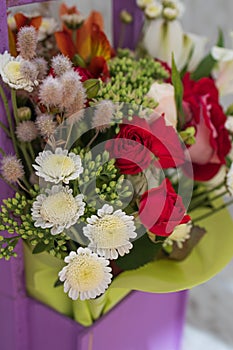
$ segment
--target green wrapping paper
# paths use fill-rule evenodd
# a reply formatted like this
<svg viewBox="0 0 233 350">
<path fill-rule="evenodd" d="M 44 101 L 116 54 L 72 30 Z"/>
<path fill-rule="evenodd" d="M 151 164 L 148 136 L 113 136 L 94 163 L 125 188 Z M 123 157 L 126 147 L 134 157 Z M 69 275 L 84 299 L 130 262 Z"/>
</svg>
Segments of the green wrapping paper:
<svg viewBox="0 0 233 350">
<path fill-rule="evenodd" d="M 55 288 L 54 285 L 58 277 L 58 273 L 66 264 L 62 261 L 52 256 L 45 252 L 39 254 L 33 255 L 30 248 L 27 244 L 24 244 L 25 275 L 26 283 L 26 288 L 29 295 L 59 312 L 74 319 L 84 326 L 89 326 L 103 314 L 109 311 L 128 294 L 130 293 L 131 289 L 121 288 L 109 288 L 105 294 L 94 300 L 79 301 L 81 300 L 73 301 L 63 292 L 63 285 Z"/>
<path fill-rule="evenodd" d="M 63 291 L 63 287 L 61 286 L 54 288 L 54 283 L 57 279 L 58 273 L 65 264 L 60 260 L 51 256 L 47 253 L 33 255 L 30 249 L 26 244 L 24 245 L 25 263 L 26 287 L 29 295 L 65 315 L 71 317 L 84 326 L 89 326 L 102 315 L 109 311 L 119 302 L 132 290 L 137 290 L 158 293 L 166 293 L 189 289 L 208 280 L 221 270 L 231 259 L 233 255 L 233 240 L 232 219 L 227 209 L 225 209 L 202 221 L 200 226 L 206 227 L 207 233 L 184 261 L 178 262 L 167 260 L 160 260 L 152 262 L 139 269 L 124 272 L 117 276 L 109 288 L 104 295 L 94 300 L 82 301 L 72 301 Z M 205 213 L 205 210 L 196 210 L 195 218 Z M 216 206 L 221 205 L 222 201 L 217 201 Z"/>
</svg>

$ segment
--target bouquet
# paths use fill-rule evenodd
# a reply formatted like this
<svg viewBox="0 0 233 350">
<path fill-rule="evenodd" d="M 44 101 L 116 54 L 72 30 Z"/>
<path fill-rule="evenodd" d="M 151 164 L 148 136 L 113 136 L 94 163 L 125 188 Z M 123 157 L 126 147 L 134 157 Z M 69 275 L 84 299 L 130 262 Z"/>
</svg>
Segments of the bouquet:
<svg viewBox="0 0 233 350">
<path fill-rule="evenodd" d="M 220 32 L 217 45 L 204 58 L 204 39 L 184 32 L 179 21 L 183 11 L 183 4 L 177 0 L 148 1 L 138 0 L 137 4 L 144 15 L 144 24 L 134 51 L 121 47 L 133 18 L 124 8 L 121 13 L 121 36 L 118 49 L 113 48 L 104 32 L 102 15 L 93 11 L 86 20 L 75 6 L 70 8 L 63 3 L 60 8 L 61 26 L 53 19 L 17 13 L 8 17 L 10 49 L 0 55 L 0 74 L 4 85 L 0 85 L 0 92 L 7 120 L 0 123 L 2 130 L 12 142 L 13 152 L 9 154 L 7 149 L 1 148 L 1 177 L 14 191 L 14 197 L 3 200 L 0 216 L 0 229 L 8 233 L 0 236 L 0 257 L 7 260 L 17 255 L 16 248 L 19 241 L 25 241 L 25 260 L 28 264 L 29 281 L 32 258 L 47 259 L 58 268 L 51 287 L 68 294 L 69 298 L 76 301 L 80 311 L 86 305 L 95 305 L 92 318 L 96 319 L 132 289 L 156 292 L 166 292 L 188 288 L 212 276 L 233 256 L 229 246 L 233 238 L 227 231 L 221 246 L 226 255 L 211 265 L 210 256 L 216 253 L 219 232 L 211 232 L 219 226 L 219 212 L 233 202 L 230 198 L 225 204 L 220 198 L 233 195 L 233 169 L 231 152 L 233 129 L 232 105 L 225 112 L 220 103 L 219 94 L 232 92 L 232 82 L 227 70 L 232 69 L 232 51 L 223 48 L 223 36 Z M 204 275 L 192 274 L 198 266 L 207 268 Z M 109 299 L 112 293 L 114 301 L 106 307 L 106 295 Z M 124 294 L 116 293 L 116 288 L 125 288 Z M 225 221 L 232 224 L 226 212 Z M 200 255 L 205 263 L 200 265 Z"/>
</svg>

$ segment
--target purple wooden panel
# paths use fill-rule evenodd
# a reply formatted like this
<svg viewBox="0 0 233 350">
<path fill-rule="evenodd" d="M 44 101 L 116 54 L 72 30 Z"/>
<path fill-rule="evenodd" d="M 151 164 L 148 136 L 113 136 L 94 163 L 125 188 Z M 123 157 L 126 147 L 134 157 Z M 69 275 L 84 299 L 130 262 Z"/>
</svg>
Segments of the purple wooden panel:
<svg viewBox="0 0 233 350">
<path fill-rule="evenodd" d="M 8 47 L 8 30 L 6 25 L 7 21 L 7 9 L 5 0 L 1 0 L 0 3 L 0 53 L 4 52 Z"/>
<path fill-rule="evenodd" d="M 63 316 L 30 298 L 23 300 L 22 305 L 28 314 L 28 318 L 20 320 L 16 318 L 19 305 L 18 301 L 8 298 L 0 298 L 0 328 L 1 350 L 49 350 L 53 349 L 60 350 L 103 350 L 107 349 L 116 350 L 179 350 L 181 338 L 186 298 L 186 292 L 167 294 L 157 294 L 137 292 L 133 292 L 123 301 L 109 313 L 94 324 L 94 326 L 86 328 Z M 23 327 L 26 329 L 28 334 L 20 333 Z"/>
<path fill-rule="evenodd" d="M 100 320 L 89 330 L 85 336 L 80 339 L 81 343 L 81 350 L 86 350 L 92 341 L 92 350 L 110 349 L 113 350 L 156 350 L 178 350 L 180 347 L 186 300 L 186 292 L 166 294 L 157 294 L 138 292 L 134 292 L 122 302 L 111 312 Z"/>
<path fill-rule="evenodd" d="M 122 47 L 126 47 L 132 49 L 134 49 L 136 44 L 142 27 L 143 15 L 142 11 L 140 10 L 136 4 L 136 0 L 113 0 L 113 15 L 112 13 L 113 19 L 113 32 L 114 46 L 117 48 L 119 42 L 120 34 L 121 23 L 120 18 L 120 12 L 124 9 L 128 11 L 132 16 L 133 14 L 133 22 L 130 24 L 128 24 L 126 30 L 127 30 L 127 34 L 124 39 Z"/>
<path fill-rule="evenodd" d="M 49 0 L 34 0 L 36 1 L 32 0 L 6 0 L 7 4 L 7 7 L 16 6 L 17 6 L 33 3 L 45 2 L 49 2 Z M 0 1 L 5 1 L 3 0 L 2 0 Z"/>
</svg>

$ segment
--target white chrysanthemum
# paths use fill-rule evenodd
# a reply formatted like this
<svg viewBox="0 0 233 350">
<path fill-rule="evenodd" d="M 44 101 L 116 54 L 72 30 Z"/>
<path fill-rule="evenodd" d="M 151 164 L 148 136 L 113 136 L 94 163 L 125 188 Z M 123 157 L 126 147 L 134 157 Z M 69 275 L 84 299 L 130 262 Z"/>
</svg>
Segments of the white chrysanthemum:
<svg viewBox="0 0 233 350">
<path fill-rule="evenodd" d="M 38 165 L 33 164 L 33 166 L 36 170 L 36 175 L 45 179 L 46 181 L 53 182 L 57 184 L 62 181 L 67 184 L 68 184 L 70 180 L 73 180 L 79 177 L 79 176 L 83 171 L 83 169 L 80 156 L 73 153 L 72 152 L 68 154 L 68 150 L 63 150 L 59 146 L 54 153 L 49 150 L 38 153 L 40 155 L 36 157 L 35 161 Z"/>
<path fill-rule="evenodd" d="M 227 121 L 225 123 L 225 128 L 232 133 L 233 133 L 233 116 L 228 116 Z"/>
<path fill-rule="evenodd" d="M 162 11 L 162 5 L 160 3 L 156 2 L 153 3 L 148 5 L 147 5 L 145 9 L 145 15 L 150 19 L 155 19 L 161 15 Z"/>
<path fill-rule="evenodd" d="M 111 268 L 107 265 L 109 265 L 109 261 L 102 257 L 100 257 L 96 254 L 91 252 L 88 248 L 79 247 L 76 254 L 73 250 L 64 260 L 68 265 L 63 268 L 59 273 L 59 278 L 64 284 L 64 292 L 67 293 L 68 292 L 69 297 L 76 301 L 79 297 L 82 300 L 91 299 L 95 298 L 101 294 L 105 292 L 111 282 L 112 275 L 111 272 Z"/>
<path fill-rule="evenodd" d="M 58 28 L 58 24 L 54 18 L 49 18 L 43 17 L 42 20 L 41 24 L 39 28 L 38 35 L 38 41 L 42 41 L 43 40 L 47 38 L 45 37 L 52 35 Z"/>
<path fill-rule="evenodd" d="M 16 57 L 17 58 L 11 56 L 6 50 L 3 54 L 0 54 L 0 74 L 2 78 L 2 80 L 12 88 L 15 89 L 23 89 L 29 92 L 32 92 L 36 81 L 32 81 L 28 79 L 23 74 L 21 70 L 21 66 L 23 62 L 25 62 L 20 56 Z M 38 84 L 37 80 L 36 82 L 36 86 Z"/>
<path fill-rule="evenodd" d="M 233 195 L 233 163 L 232 163 L 229 171 L 227 175 L 226 180 L 227 187 L 231 195 Z"/>
<path fill-rule="evenodd" d="M 117 210 L 113 213 L 113 207 L 109 205 L 105 204 L 102 208 L 97 211 L 98 216 L 94 215 L 87 219 L 88 225 L 82 229 L 85 236 L 89 238 L 90 242 L 88 246 L 90 249 L 101 256 L 103 256 L 108 259 L 117 259 L 118 255 L 122 256 L 128 253 L 133 246 L 129 239 L 136 238 L 137 235 L 135 231 L 134 218 L 135 217 L 126 215 L 126 213 L 121 210 Z"/>
<path fill-rule="evenodd" d="M 41 194 L 37 196 L 35 201 L 32 207 L 32 219 L 35 221 L 34 226 L 37 227 L 47 228 L 51 228 L 51 234 L 54 235 L 61 233 L 66 229 L 70 228 L 72 225 L 76 224 L 80 216 L 84 215 L 85 204 L 83 201 L 83 195 L 77 195 L 75 198 L 72 194 L 72 190 L 68 186 L 64 187 L 60 185 L 55 185 L 50 189 L 46 189 L 46 194 Z"/>
<path fill-rule="evenodd" d="M 186 240 L 190 238 L 190 232 L 192 228 L 191 222 L 187 224 L 181 224 L 177 226 L 176 227 L 173 232 L 169 237 L 167 237 L 163 244 L 164 246 L 169 245 L 173 245 L 174 241 L 175 243 L 176 241 L 178 248 L 182 249 L 183 245 L 183 244 Z"/>
</svg>

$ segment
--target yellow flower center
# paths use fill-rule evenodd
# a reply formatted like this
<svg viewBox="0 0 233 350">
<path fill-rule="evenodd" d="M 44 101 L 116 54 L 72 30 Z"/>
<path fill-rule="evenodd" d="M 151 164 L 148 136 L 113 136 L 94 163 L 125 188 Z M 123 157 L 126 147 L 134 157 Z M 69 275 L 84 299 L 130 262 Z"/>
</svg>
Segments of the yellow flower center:
<svg viewBox="0 0 233 350">
<path fill-rule="evenodd" d="M 104 279 L 104 272 L 102 264 L 94 258 L 85 254 L 83 254 L 75 258 L 69 265 L 67 272 L 67 280 L 71 286 L 73 288 L 77 289 L 81 292 L 88 291 L 92 290 L 96 288 L 101 284 Z"/>
<path fill-rule="evenodd" d="M 75 171 L 75 165 L 72 159 L 71 158 L 64 155 L 59 155 L 55 154 L 50 156 L 43 162 L 42 167 L 44 172 L 50 175 L 52 174 L 53 176 L 58 177 L 61 175 L 65 177 L 70 175 L 71 174 Z"/>
<path fill-rule="evenodd" d="M 4 71 L 6 75 L 10 82 L 16 82 L 23 79 L 23 77 L 21 73 L 20 72 L 20 62 L 13 61 L 9 61 L 11 62 L 7 63 L 5 67 L 4 66 Z"/>
<path fill-rule="evenodd" d="M 95 228 L 95 233 L 93 236 L 93 238 L 96 242 L 101 248 L 115 248 L 120 246 L 125 243 L 128 239 L 128 232 L 127 227 L 123 220 L 119 217 L 112 215 L 106 215 L 102 218 L 98 220 L 98 222 L 94 224 Z"/>
<path fill-rule="evenodd" d="M 52 222 L 56 224 L 65 224 L 77 213 L 78 207 L 74 197 L 70 194 L 62 192 L 58 192 L 60 193 L 53 194 L 46 198 L 42 204 L 40 211 L 41 217 L 46 221 Z"/>
</svg>

